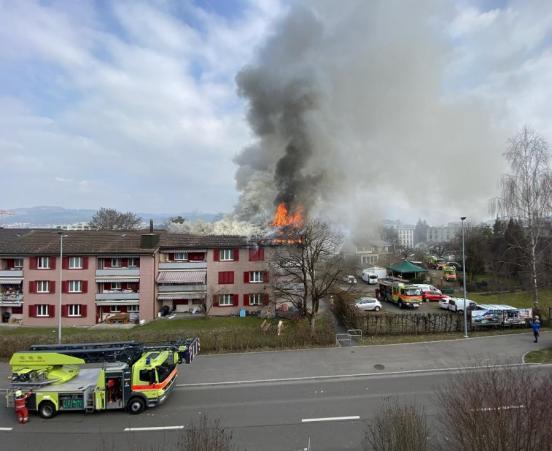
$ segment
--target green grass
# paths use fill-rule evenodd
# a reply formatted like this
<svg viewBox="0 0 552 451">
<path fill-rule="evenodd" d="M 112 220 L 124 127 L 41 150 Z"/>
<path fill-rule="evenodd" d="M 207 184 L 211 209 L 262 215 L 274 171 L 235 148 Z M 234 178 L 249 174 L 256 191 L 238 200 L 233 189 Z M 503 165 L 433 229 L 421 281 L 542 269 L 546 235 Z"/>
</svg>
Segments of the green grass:
<svg viewBox="0 0 552 451">
<path fill-rule="evenodd" d="M 552 347 L 547 349 L 537 351 L 533 351 L 529 353 L 525 356 L 525 363 L 552 363 Z"/>
<path fill-rule="evenodd" d="M 487 304 L 504 304 L 522 308 L 528 308 L 533 307 L 533 302 L 531 293 L 527 292 L 512 292 L 514 293 L 492 294 L 490 295 L 478 293 L 468 294 L 468 298 L 480 303 Z M 548 288 L 540 290 L 540 307 L 544 312 L 548 317 L 548 309 L 552 307 L 552 289 Z"/>
</svg>

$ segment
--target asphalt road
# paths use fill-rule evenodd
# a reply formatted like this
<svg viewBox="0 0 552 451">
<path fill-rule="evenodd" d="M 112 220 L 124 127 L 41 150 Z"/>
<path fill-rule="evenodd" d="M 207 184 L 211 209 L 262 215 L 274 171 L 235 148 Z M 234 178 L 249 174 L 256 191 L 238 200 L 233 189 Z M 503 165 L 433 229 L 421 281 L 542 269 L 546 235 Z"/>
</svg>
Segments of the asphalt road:
<svg viewBox="0 0 552 451">
<path fill-rule="evenodd" d="M 546 332 L 538 345 L 532 344 L 529 334 L 421 344 L 361 347 L 355 348 L 201 356 L 190 366 L 183 366 L 177 389 L 164 406 L 135 417 L 123 412 L 87 414 L 62 414 L 48 421 L 33 416 L 28 425 L 17 425 L 12 410 L 0 409 L 0 449 L 5 450 L 115 450 L 174 450 L 182 433 L 181 429 L 125 431 L 125 428 L 187 427 L 203 413 L 212 419 L 219 418 L 222 426 L 230 430 L 241 449 L 258 450 L 304 450 L 310 437 L 312 451 L 327 450 L 354 450 L 359 448 L 366 425 L 388 397 L 395 396 L 402 400 L 414 400 L 423 404 L 430 416 L 438 413 L 434 397 L 435 389 L 443 385 L 455 373 L 450 368 L 484 362 L 491 363 L 518 362 L 527 350 L 545 347 L 552 345 L 552 335 Z M 383 365 L 383 370 L 374 369 L 376 364 Z M 5 364 L 1 368 L 4 375 L 8 372 Z"/>
</svg>

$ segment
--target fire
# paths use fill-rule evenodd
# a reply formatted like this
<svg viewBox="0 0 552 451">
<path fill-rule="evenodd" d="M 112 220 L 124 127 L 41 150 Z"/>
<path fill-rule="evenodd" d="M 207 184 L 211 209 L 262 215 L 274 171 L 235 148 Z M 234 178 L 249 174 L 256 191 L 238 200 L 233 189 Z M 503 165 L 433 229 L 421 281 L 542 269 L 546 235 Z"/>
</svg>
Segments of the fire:
<svg viewBox="0 0 552 451">
<path fill-rule="evenodd" d="M 297 207 L 294 213 L 289 212 L 286 204 L 282 202 L 278 206 L 275 213 L 272 225 L 276 227 L 301 227 L 305 221 L 303 216 L 304 210 L 302 206 Z"/>
</svg>

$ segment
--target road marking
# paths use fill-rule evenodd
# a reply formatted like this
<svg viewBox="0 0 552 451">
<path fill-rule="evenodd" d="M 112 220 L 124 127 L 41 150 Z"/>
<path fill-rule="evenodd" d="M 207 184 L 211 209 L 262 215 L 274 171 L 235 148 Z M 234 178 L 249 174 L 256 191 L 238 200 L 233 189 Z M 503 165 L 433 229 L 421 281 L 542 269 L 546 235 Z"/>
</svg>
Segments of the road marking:
<svg viewBox="0 0 552 451">
<path fill-rule="evenodd" d="M 316 418 L 302 419 L 302 423 L 319 422 L 340 421 L 360 420 L 360 416 L 344 416 L 342 417 L 336 417 Z"/>
<path fill-rule="evenodd" d="M 179 426 L 174 426 L 154 427 L 145 427 L 129 428 L 125 428 L 124 431 L 127 432 L 133 432 L 148 431 L 169 430 L 180 430 L 185 429 L 183 425 Z"/>
<path fill-rule="evenodd" d="M 0 427 L 0 431 L 7 431 L 5 432 L 11 431 L 14 429 L 10 427 Z"/>
<path fill-rule="evenodd" d="M 326 380 L 346 378 L 357 378 L 377 376 L 412 375 L 431 373 L 452 372 L 457 372 L 471 370 L 480 370 L 492 368 L 501 368 L 524 367 L 534 366 L 538 367 L 547 366 L 552 366 L 552 364 L 515 363 L 513 364 L 488 365 L 461 367 L 425 369 L 396 371 L 346 374 L 298 377 L 265 379 L 242 380 L 234 381 L 209 382 L 182 384 L 177 384 L 176 387 L 185 388 L 232 385 L 269 383 L 307 381 L 316 380 Z"/>
</svg>

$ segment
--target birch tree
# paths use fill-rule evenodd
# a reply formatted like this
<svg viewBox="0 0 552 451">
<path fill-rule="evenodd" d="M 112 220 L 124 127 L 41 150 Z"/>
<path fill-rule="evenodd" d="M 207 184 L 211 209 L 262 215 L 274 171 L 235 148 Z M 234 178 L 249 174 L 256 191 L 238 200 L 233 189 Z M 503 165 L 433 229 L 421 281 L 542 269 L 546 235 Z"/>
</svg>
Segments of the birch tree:
<svg viewBox="0 0 552 451">
<path fill-rule="evenodd" d="M 523 225 L 527 238 L 527 243 L 524 251 L 528 263 L 531 282 L 531 286 L 535 307 L 539 304 L 539 279 L 537 269 L 537 250 L 542 237 L 545 226 L 545 221 L 549 220 L 552 212 L 552 176 L 549 163 L 550 158 L 547 141 L 531 129 L 524 127 L 517 135 L 510 139 L 508 147 L 504 155 L 510 166 L 512 173 L 503 175 L 500 182 L 500 196 L 492 201 L 491 206 L 493 211 L 518 221 Z"/>
</svg>

